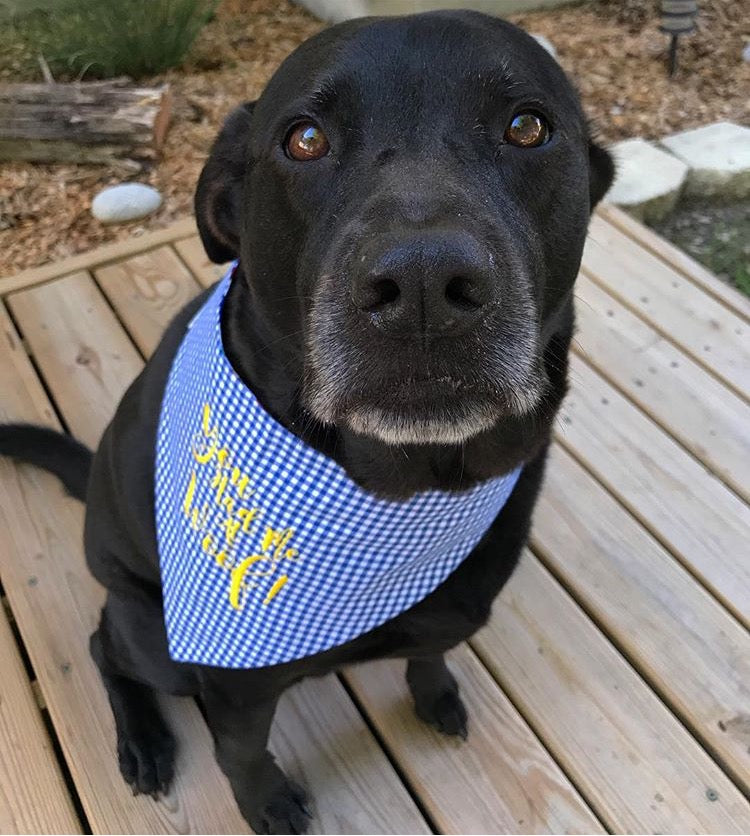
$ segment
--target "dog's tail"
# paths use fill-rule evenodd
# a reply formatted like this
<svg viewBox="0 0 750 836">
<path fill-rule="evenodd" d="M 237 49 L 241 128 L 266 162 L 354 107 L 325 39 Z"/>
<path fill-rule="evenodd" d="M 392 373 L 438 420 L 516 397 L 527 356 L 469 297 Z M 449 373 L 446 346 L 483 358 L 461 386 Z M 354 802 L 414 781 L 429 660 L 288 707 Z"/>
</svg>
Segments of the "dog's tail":
<svg viewBox="0 0 750 836">
<path fill-rule="evenodd" d="M 62 482 L 69 494 L 80 500 L 84 501 L 93 457 L 92 451 L 72 437 L 44 427 L 27 424 L 0 424 L 0 454 L 39 467 L 56 475 Z"/>
</svg>

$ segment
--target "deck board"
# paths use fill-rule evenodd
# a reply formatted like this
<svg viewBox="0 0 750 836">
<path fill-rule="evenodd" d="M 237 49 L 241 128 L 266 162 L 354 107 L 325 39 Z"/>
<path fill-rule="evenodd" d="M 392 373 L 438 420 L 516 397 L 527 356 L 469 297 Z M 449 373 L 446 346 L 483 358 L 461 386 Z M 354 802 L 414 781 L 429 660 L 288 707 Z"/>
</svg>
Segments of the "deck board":
<svg viewBox="0 0 750 836">
<path fill-rule="evenodd" d="M 171 247 L 162 247 L 148 253 L 130 258 L 94 271 L 95 277 L 117 315 L 134 339 L 143 356 L 148 357 L 156 347 L 170 321 L 202 288 L 194 277 Z"/>
<path fill-rule="evenodd" d="M 747 451 L 750 434 L 750 405 L 723 386 L 717 379 L 587 277 L 581 274 L 576 285 L 577 329 L 574 349 L 603 376 L 678 440 L 746 501 L 750 501 L 750 456 Z"/>
<path fill-rule="evenodd" d="M 457 679 L 469 714 L 469 738 L 466 744 L 449 740 L 417 720 L 404 678 L 404 662 L 382 661 L 357 667 L 347 673 L 347 678 L 397 761 L 414 787 L 442 833 L 482 833 L 505 832 L 542 833 L 599 833 L 604 831 L 579 795 L 469 648 L 462 646 L 449 654 L 448 663 Z"/>
<path fill-rule="evenodd" d="M 628 237 L 596 215 L 592 220 L 583 259 L 582 271 L 634 311 L 656 330 L 666 336 L 746 400 L 750 397 L 750 327 L 745 320 Z"/>
<path fill-rule="evenodd" d="M 534 556 L 527 552 L 496 604 L 490 622 L 470 643 L 523 713 L 609 829 L 614 832 L 657 833 L 742 833 L 750 827 L 750 806 L 740 792 L 597 629 Z M 706 793 L 719 795 L 714 802 Z"/>
<path fill-rule="evenodd" d="M 745 559 L 750 528 L 750 508 L 703 466 L 580 358 L 574 355 L 571 359 L 571 390 L 561 410 L 560 428 L 556 435 L 561 444 L 579 460 L 705 584 L 745 625 L 750 625 L 750 561 Z"/>
<path fill-rule="evenodd" d="M 610 206 L 595 217 L 577 290 L 579 330 L 571 363 L 572 390 L 561 417 L 528 553 L 496 605 L 492 621 L 472 644 L 453 651 L 449 659 L 470 711 L 470 740 L 465 744 L 443 738 L 415 718 L 399 661 L 378 662 L 293 688 L 281 701 L 270 744 L 288 773 L 312 790 L 315 832 L 429 832 L 430 822 L 442 832 L 740 832 L 750 830 L 750 746 L 750 564 L 745 545 L 750 536 L 749 344 L 750 303 L 686 256 Z M 82 508 L 48 475 L 0 460 L 0 571 L 3 584 L 89 825 L 97 833 L 248 832 L 213 757 L 208 729 L 191 700 L 165 700 L 165 710 L 180 743 L 177 783 L 166 800 L 133 798 L 116 770 L 111 713 L 86 648 L 102 593 L 85 568 L 80 546 Z M 26 419 L 59 427 L 58 416 L 80 439 L 95 444 L 119 397 L 153 350 L 165 326 L 184 302 L 227 270 L 208 262 L 191 218 L 158 232 L 0 280 L 0 289 L 24 339 L 0 306 L 0 419 Z M 52 832 L 51 822 L 72 816 L 63 831 L 80 827 L 51 749 L 22 666 L 0 623 L 0 653 L 11 653 L 12 699 L 36 743 L 20 755 L 58 788 L 36 804 L 14 759 L 0 753 L 0 829 Z M 8 725 L 0 702 L 0 743 L 16 729 Z M 18 787 L 4 797 L 4 769 Z"/>
<path fill-rule="evenodd" d="M 698 585 L 691 576 L 618 502 L 559 445 L 555 445 L 550 458 L 545 484 L 535 514 L 532 548 L 567 588 L 694 734 L 729 767 L 736 781 L 750 793 L 750 750 L 742 733 L 731 724 L 750 707 L 750 634 L 711 596 Z"/>
<path fill-rule="evenodd" d="M 330 675 L 324 679 L 307 681 L 295 686 L 281 698 L 271 734 L 270 748 L 289 775 L 310 791 L 310 808 L 315 816 L 311 828 L 311 833 L 415 833 L 432 833 L 427 823 L 364 723 L 362 718 L 336 676 Z"/>
<path fill-rule="evenodd" d="M 117 401 L 140 369 L 142 361 L 130 338 L 125 333 L 88 273 L 79 272 L 59 280 L 17 292 L 8 296 L 8 304 L 19 325 L 59 409 L 66 414 L 69 424 L 76 427 L 77 437 L 90 447 L 95 447 L 104 428 L 112 416 L 112 404 Z"/>
<path fill-rule="evenodd" d="M 596 211 L 608 224 L 624 233 L 635 241 L 641 247 L 662 260 L 714 298 L 718 299 L 750 323 L 750 299 L 735 288 L 730 286 L 673 244 L 660 236 L 646 226 L 631 218 L 626 212 L 611 204 L 602 204 Z"/>
<path fill-rule="evenodd" d="M 170 247 L 163 246 L 158 248 L 94 270 L 94 277 L 110 303 L 127 325 L 128 331 L 143 355 L 150 354 L 158 343 L 169 322 L 199 290 L 199 284 Z"/>
<path fill-rule="evenodd" d="M 37 833 L 47 834 L 83 832 L 52 750 L 52 745 L 44 725 L 22 661 L 19 655 L 6 615 L 0 607 L 0 713 L 0 831 L 4 834 Z"/>
</svg>

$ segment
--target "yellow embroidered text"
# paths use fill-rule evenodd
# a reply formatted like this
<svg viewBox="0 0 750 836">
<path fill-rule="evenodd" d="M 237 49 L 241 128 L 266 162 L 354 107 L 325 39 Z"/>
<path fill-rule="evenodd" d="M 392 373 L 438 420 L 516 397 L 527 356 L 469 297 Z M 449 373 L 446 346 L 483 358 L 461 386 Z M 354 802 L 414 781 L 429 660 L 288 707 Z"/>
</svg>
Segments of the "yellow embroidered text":
<svg viewBox="0 0 750 836">
<path fill-rule="evenodd" d="M 253 532 L 253 524 L 262 514 L 262 509 L 249 503 L 253 493 L 251 476 L 232 463 L 232 451 L 221 445 L 219 426 L 213 422 L 210 404 L 203 404 L 200 431 L 193 437 L 191 451 L 194 464 L 183 495 L 182 510 L 193 531 L 202 532 L 201 551 L 229 573 L 229 603 L 235 610 L 242 610 L 249 590 L 266 587 L 263 605 L 271 603 L 289 582 L 288 575 L 279 571 L 281 561 L 293 561 L 299 557 L 298 551 L 290 545 L 294 532 L 293 528 L 277 529 L 266 525 L 257 547 L 246 557 L 238 557 L 239 551 Z M 196 501 L 200 483 L 204 484 L 208 480 L 209 498 L 200 505 Z"/>
</svg>

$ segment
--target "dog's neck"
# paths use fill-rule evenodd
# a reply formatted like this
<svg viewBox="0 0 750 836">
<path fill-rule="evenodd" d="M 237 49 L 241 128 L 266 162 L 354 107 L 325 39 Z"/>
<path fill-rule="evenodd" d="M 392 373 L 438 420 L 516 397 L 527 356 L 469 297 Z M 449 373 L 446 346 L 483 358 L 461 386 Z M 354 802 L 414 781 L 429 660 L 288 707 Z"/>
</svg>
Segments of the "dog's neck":
<svg viewBox="0 0 750 836">
<path fill-rule="evenodd" d="M 287 429 L 340 464 L 355 482 L 373 493 L 392 498 L 406 498 L 421 490 L 466 490 L 480 481 L 509 472 L 521 462 L 530 460 L 548 440 L 553 417 L 565 393 L 567 364 L 561 360 L 566 357 L 572 329 L 572 307 L 566 306 L 562 329 L 548 341 L 544 359 L 551 385 L 533 417 L 500 419 L 494 427 L 460 445 L 389 445 L 377 439 L 356 434 L 343 426 L 324 426 L 305 410 L 300 400 L 301 366 L 298 350 L 292 344 L 296 337 L 278 336 L 258 312 L 245 279 L 238 267 L 224 302 L 221 327 L 225 352 L 234 369 L 268 412 Z"/>
</svg>

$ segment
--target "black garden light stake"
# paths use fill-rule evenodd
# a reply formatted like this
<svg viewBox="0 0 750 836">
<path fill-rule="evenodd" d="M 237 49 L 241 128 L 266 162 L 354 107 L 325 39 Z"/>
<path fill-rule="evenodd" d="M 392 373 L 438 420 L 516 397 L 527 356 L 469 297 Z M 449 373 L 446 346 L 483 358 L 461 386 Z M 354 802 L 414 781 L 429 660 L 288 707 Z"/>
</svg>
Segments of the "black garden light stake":
<svg viewBox="0 0 750 836">
<path fill-rule="evenodd" d="M 671 77 L 675 73 L 677 62 L 677 48 L 679 36 L 694 31 L 696 18 L 698 13 L 698 0 L 662 0 L 661 4 L 662 12 L 662 19 L 661 30 L 665 32 L 671 36 L 669 56 L 669 68 Z"/>
</svg>

